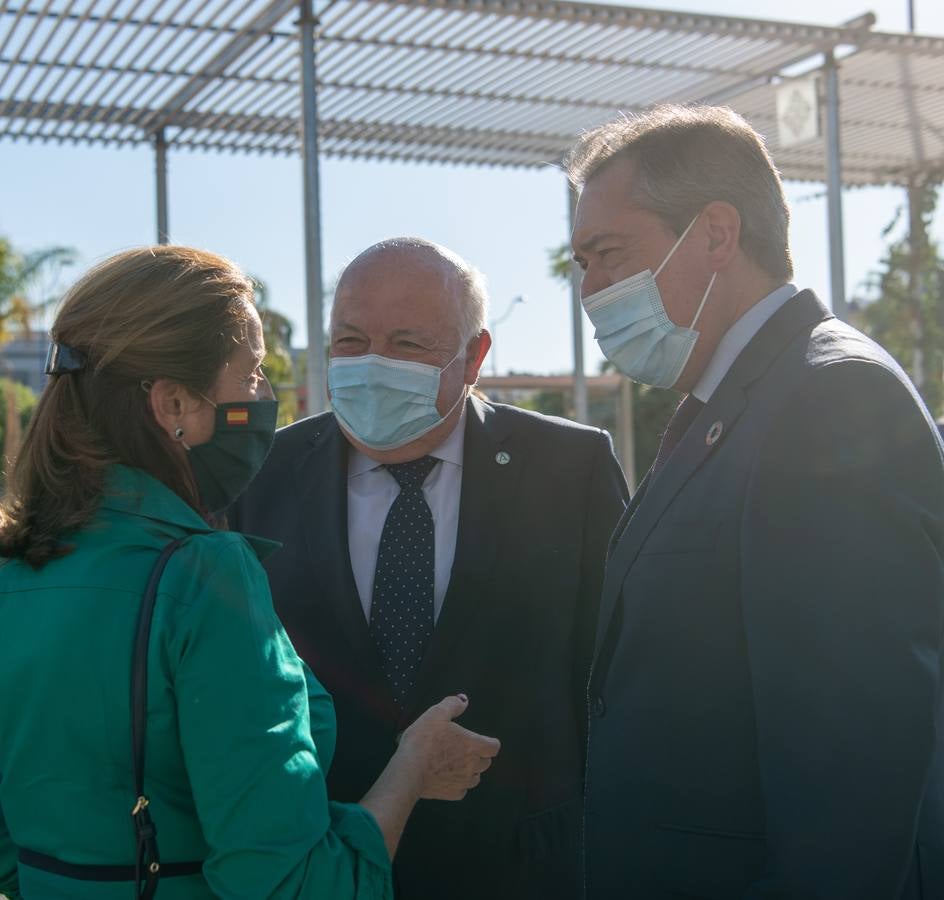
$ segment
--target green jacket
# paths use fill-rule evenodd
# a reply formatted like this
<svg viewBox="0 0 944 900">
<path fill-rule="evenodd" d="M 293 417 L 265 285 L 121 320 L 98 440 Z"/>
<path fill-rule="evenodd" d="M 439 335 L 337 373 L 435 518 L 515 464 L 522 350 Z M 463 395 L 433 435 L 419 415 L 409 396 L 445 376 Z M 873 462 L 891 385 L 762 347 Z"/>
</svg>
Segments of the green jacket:
<svg viewBox="0 0 944 900">
<path fill-rule="evenodd" d="M 160 585 L 150 638 L 145 783 L 163 862 L 204 860 L 203 874 L 161 880 L 159 900 L 298 898 L 377 900 L 391 897 L 390 866 L 380 829 L 364 807 L 329 802 L 324 784 L 336 741 L 332 700 L 299 659 L 274 612 L 264 572 L 256 556 L 279 545 L 211 529 L 184 501 L 142 471 L 116 465 L 108 474 L 106 491 L 95 518 L 70 539 L 75 551 L 37 571 L 17 559 L 0 562 L 0 894 L 32 900 L 128 900 L 131 885 L 71 880 L 16 863 L 17 846 L 78 864 L 129 865 L 134 857 L 129 691 L 133 635 L 144 584 L 161 548 L 182 534 L 190 537 L 170 559 Z"/>
</svg>

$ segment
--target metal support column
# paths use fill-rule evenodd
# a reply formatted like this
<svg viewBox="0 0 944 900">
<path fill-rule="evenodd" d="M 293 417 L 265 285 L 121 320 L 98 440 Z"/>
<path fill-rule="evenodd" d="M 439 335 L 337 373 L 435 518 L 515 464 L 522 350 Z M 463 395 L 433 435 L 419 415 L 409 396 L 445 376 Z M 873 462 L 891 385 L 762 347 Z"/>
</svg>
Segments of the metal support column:
<svg viewBox="0 0 944 900">
<path fill-rule="evenodd" d="M 831 298 L 832 311 L 839 318 L 845 320 L 847 316 L 847 309 L 845 288 L 842 198 L 842 176 L 840 146 L 840 126 L 838 69 L 832 50 L 825 54 L 824 72 L 826 105 L 827 181 L 828 207 L 828 225 L 830 256 Z"/>
<path fill-rule="evenodd" d="M 923 390 L 926 384 L 926 378 L 924 354 L 925 344 L 925 332 L 922 305 L 922 270 L 926 252 L 925 229 L 921 213 L 923 190 L 916 176 L 913 174 L 909 176 L 907 193 L 909 222 L 908 235 L 908 291 L 910 306 L 910 329 L 913 342 L 912 358 L 909 373 L 914 384 L 919 390 Z"/>
<path fill-rule="evenodd" d="M 574 413 L 576 421 L 588 424 L 588 402 L 587 387 L 584 366 L 583 337 L 583 310 L 580 297 L 581 275 L 578 265 L 571 263 L 571 297 L 573 352 L 574 363 L 573 374 L 574 402 Z M 569 239 L 574 227 L 578 195 L 575 188 L 568 183 Z"/>
<path fill-rule="evenodd" d="M 164 129 L 160 128 L 154 134 L 156 183 L 157 244 L 165 244 L 169 243 L 167 169 L 167 148 Z"/>
<path fill-rule="evenodd" d="M 633 384 L 630 378 L 622 377 L 618 394 L 618 411 L 616 419 L 619 432 L 619 440 L 620 460 L 630 493 L 634 493 L 637 485 L 635 464 Z"/>
<path fill-rule="evenodd" d="M 908 235 L 909 261 L 909 280 L 908 289 L 911 312 L 910 328 L 913 341 L 913 353 L 909 374 L 919 391 L 924 389 L 926 380 L 924 353 L 925 345 L 924 319 L 922 309 L 922 266 L 927 249 L 925 228 L 922 219 L 923 184 L 913 172 L 908 178 L 907 197 L 909 222 Z M 925 156 L 920 122 L 915 103 L 915 89 L 906 73 L 905 84 L 908 90 L 908 112 L 912 135 L 912 147 L 916 160 L 920 164 L 924 162 Z M 908 32 L 913 33 L 915 29 L 914 8 L 913 0 L 908 1 Z M 907 74 L 911 70 L 904 68 Z"/>
<path fill-rule="evenodd" d="M 312 0 L 299 0 L 300 19 L 302 103 L 303 110 L 302 133 L 303 191 L 306 275 L 307 341 L 307 415 L 323 411 L 326 407 L 326 368 L 324 327 L 323 323 L 322 260 L 318 142 L 318 122 L 315 47 L 315 28 L 318 23 L 314 13 Z"/>
</svg>

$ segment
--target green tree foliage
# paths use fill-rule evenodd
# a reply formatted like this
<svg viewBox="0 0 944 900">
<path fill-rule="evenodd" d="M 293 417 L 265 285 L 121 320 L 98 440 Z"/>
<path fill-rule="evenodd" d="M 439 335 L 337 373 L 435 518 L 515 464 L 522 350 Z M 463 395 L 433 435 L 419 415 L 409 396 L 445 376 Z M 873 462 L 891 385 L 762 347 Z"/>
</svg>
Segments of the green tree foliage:
<svg viewBox="0 0 944 900">
<path fill-rule="evenodd" d="M 20 437 L 25 431 L 38 401 L 38 396 L 28 387 L 8 378 L 0 378 L 0 447 L 3 453 L 2 468 L 0 468 L 0 488 L 2 488 L 9 463 L 19 448 Z M 13 426 L 20 434 L 9 435 L 8 420 L 11 413 L 17 419 Z"/>
<path fill-rule="evenodd" d="M 76 252 L 66 247 L 53 247 L 25 253 L 16 249 L 9 239 L 0 237 L 0 345 L 18 334 L 29 336 L 34 326 L 36 315 L 59 300 L 55 286 L 62 268 L 73 263 Z M 0 378 L 0 464 L 0 488 L 5 480 L 5 474 L 10 462 L 18 452 L 22 435 L 34 410 L 38 398 L 32 390 L 7 378 Z"/>
<path fill-rule="evenodd" d="M 269 304 L 269 295 L 267 286 L 259 278 L 253 278 L 256 295 L 256 304 L 261 317 L 267 353 L 263 365 L 268 378 L 279 401 L 278 426 L 290 424 L 296 419 L 298 410 L 297 389 L 299 374 L 295 370 L 290 350 L 293 331 L 293 326 L 288 318 L 272 309 Z"/>
<path fill-rule="evenodd" d="M 929 233 L 939 194 L 939 185 L 928 182 L 914 185 L 908 233 L 890 244 L 879 270 L 869 278 L 869 290 L 876 298 L 865 304 L 862 314 L 865 330 L 891 353 L 909 374 L 933 415 L 939 418 L 944 412 L 944 260 Z M 897 215 L 882 233 L 887 237 L 899 223 L 905 209 L 899 209 Z"/>
<path fill-rule="evenodd" d="M 36 314 L 58 301 L 58 294 L 53 292 L 49 286 L 54 284 L 61 268 L 73 264 L 76 252 L 66 247 L 52 247 L 30 252 L 17 251 L 8 239 L 0 237 L 0 342 L 10 339 L 11 329 L 29 334 Z"/>
<path fill-rule="evenodd" d="M 573 264 L 570 245 L 566 242 L 556 247 L 548 249 L 549 267 L 549 274 L 554 278 L 561 281 L 570 283 Z"/>
<path fill-rule="evenodd" d="M 545 391 L 537 391 L 527 394 L 513 404 L 519 408 L 525 409 L 545 415 L 565 417 L 573 414 L 566 406 L 564 392 L 560 390 L 547 390 Z"/>
</svg>

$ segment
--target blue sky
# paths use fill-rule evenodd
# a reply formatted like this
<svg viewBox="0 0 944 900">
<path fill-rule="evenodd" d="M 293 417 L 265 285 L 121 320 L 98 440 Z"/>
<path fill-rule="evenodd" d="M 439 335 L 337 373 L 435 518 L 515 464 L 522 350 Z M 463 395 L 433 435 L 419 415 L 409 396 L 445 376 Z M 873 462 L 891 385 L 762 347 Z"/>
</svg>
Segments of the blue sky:
<svg viewBox="0 0 944 900">
<path fill-rule="evenodd" d="M 493 316 L 498 317 L 517 294 L 527 299 L 496 332 L 498 371 L 561 372 L 571 367 L 569 297 L 566 288 L 547 277 L 547 250 L 567 236 L 567 204 L 564 178 L 557 170 L 528 171 L 324 160 L 321 171 L 325 278 L 330 281 L 354 254 L 377 240 L 399 234 L 416 234 L 445 244 L 481 268 L 489 279 Z M 153 154 L 147 149 L 120 150 L 0 143 L 0 232 L 24 249 L 60 244 L 78 248 L 81 269 L 118 250 L 154 240 Z M 269 284 L 273 306 L 288 315 L 297 326 L 297 343 L 304 344 L 304 279 L 300 160 L 293 158 L 217 155 L 180 152 L 170 156 L 170 230 L 173 241 L 201 246 L 223 253 Z M 653 7 L 730 15 L 765 16 L 833 26 L 870 10 L 878 16 L 877 29 L 905 31 L 907 0 L 795 0 L 786 8 L 741 0 L 682 0 L 678 3 L 648 3 Z M 844 192 L 847 292 L 854 296 L 883 253 L 881 231 L 903 199 L 901 190 L 857 189 Z M 798 284 L 815 289 L 828 301 L 829 281 L 825 204 L 820 184 L 788 184 L 793 217 L 791 232 Z M 937 0 L 915 0 L 918 32 L 944 35 L 944 5 Z M 586 329 L 586 370 L 595 372 L 601 359 Z M 939 211 L 933 232 L 938 238 L 944 230 L 944 211 Z"/>
</svg>

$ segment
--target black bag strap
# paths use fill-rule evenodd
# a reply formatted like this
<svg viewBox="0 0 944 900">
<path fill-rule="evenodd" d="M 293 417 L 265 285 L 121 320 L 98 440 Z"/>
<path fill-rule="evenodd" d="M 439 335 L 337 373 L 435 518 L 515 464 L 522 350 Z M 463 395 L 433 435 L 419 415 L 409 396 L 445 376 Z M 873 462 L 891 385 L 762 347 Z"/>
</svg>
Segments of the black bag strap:
<svg viewBox="0 0 944 900">
<path fill-rule="evenodd" d="M 144 766 L 147 713 L 147 676 L 149 640 L 154 609 L 160 581 L 169 559 L 187 538 L 182 536 L 166 545 L 152 568 L 140 606 L 132 660 L 131 693 L 132 757 L 136 802 L 131 812 L 136 834 L 135 884 L 138 900 L 151 900 L 156 892 L 160 871 L 160 861 L 156 839 L 156 828 L 148 812 L 149 801 L 144 792 Z"/>
</svg>

